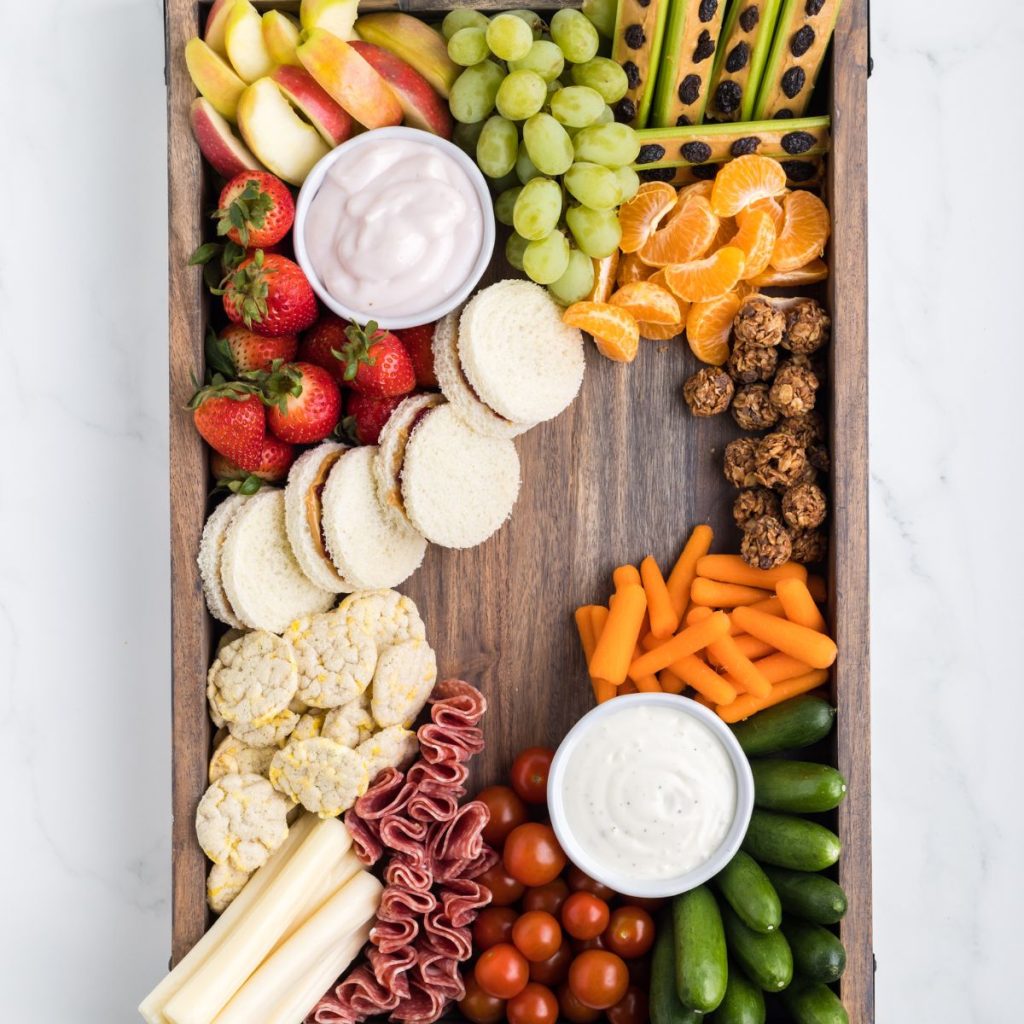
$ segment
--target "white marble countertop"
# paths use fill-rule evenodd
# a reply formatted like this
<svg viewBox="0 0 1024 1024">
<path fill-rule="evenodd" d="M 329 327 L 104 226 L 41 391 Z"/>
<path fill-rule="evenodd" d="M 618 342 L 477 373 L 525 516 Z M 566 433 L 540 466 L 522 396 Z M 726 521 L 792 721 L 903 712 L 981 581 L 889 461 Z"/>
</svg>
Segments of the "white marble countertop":
<svg viewBox="0 0 1024 1024">
<path fill-rule="evenodd" d="M 0 860 L 4 885 L 0 1018 L 94 1024 L 135 1021 L 134 1006 L 163 972 L 169 947 L 170 771 L 166 321 L 166 203 L 162 10 L 159 0 L 43 0 L 8 6 L 0 39 L 4 86 L 0 107 L 0 329 L 8 384 L 0 412 L 6 458 L 0 494 L 0 731 L 8 788 Z M 875 4 L 875 75 L 870 84 L 871 390 L 875 933 L 878 1022 L 1007 1024 L 1019 1019 L 1016 968 L 1024 900 L 1019 870 L 1024 839 L 1018 769 L 1024 671 L 1012 637 L 1021 633 L 1022 557 L 1019 383 L 1024 377 L 1020 303 L 1024 235 L 1020 72 L 1024 6 L 1017 0 L 993 0 L 975 22 L 950 0 Z"/>
</svg>

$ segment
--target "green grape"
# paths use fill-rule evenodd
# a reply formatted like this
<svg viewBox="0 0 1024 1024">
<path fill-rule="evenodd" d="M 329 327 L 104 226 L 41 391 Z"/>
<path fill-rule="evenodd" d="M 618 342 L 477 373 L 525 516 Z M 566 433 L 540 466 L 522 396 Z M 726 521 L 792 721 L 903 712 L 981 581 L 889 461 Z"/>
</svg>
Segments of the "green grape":
<svg viewBox="0 0 1024 1024">
<path fill-rule="evenodd" d="M 509 62 L 509 71 L 528 70 L 536 72 L 549 83 L 557 79 L 564 69 L 564 58 L 558 46 L 549 40 L 540 40 L 534 42 L 527 54 L 521 59 Z"/>
<path fill-rule="evenodd" d="M 597 259 L 602 259 L 610 255 L 618 248 L 621 237 L 621 228 L 616 213 L 611 210 L 594 210 L 582 205 L 568 209 L 565 219 L 579 248 L 587 255 Z"/>
<path fill-rule="evenodd" d="M 531 29 L 534 39 L 537 40 L 541 38 L 545 30 L 546 26 L 543 20 L 538 14 L 531 10 L 527 9 L 519 9 L 508 12 L 526 22 Z"/>
<path fill-rule="evenodd" d="M 533 31 L 526 21 L 512 14 L 500 14 L 491 20 L 486 30 L 486 42 L 493 54 L 503 60 L 519 60 L 528 53 L 533 43 Z"/>
<path fill-rule="evenodd" d="M 635 196 L 640 187 L 640 180 L 637 172 L 628 166 L 617 167 L 614 172 L 618 181 L 620 193 L 619 200 L 620 204 L 626 202 Z"/>
<path fill-rule="evenodd" d="M 494 202 L 494 210 L 495 216 L 499 223 L 508 226 L 512 226 L 514 222 L 513 215 L 514 207 L 519 195 L 522 191 L 522 187 L 512 187 L 504 190 L 497 196 Z"/>
<path fill-rule="evenodd" d="M 543 177 L 535 177 L 524 186 L 516 199 L 513 214 L 513 224 L 517 233 L 528 240 L 536 240 L 544 238 L 552 232 L 557 225 L 562 213 L 562 192 L 557 182 Z"/>
<path fill-rule="evenodd" d="M 594 26 L 601 35 L 609 39 L 613 37 L 614 33 L 617 10 L 617 0 L 583 0 L 582 7 L 582 13 Z"/>
<path fill-rule="evenodd" d="M 532 70 L 517 70 L 510 73 L 502 82 L 497 92 L 496 103 L 498 111 L 505 117 L 515 121 L 525 120 L 538 112 L 542 107 L 547 97 L 547 86 L 543 78 Z"/>
<path fill-rule="evenodd" d="M 568 306 L 575 302 L 584 300 L 592 292 L 594 281 L 594 266 L 591 258 L 578 249 L 571 249 L 567 268 L 559 279 L 548 286 L 549 293 L 563 306 Z"/>
<path fill-rule="evenodd" d="M 535 178 L 541 176 L 541 173 L 530 159 L 525 145 L 521 143 L 516 161 L 515 172 L 521 184 L 525 185 Z"/>
<path fill-rule="evenodd" d="M 561 89 L 551 97 L 551 114 L 561 123 L 566 126 L 581 128 L 591 124 L 602 114 L 605 104 L 599 93 L 592 89 L 581 86 L 570 86 Z"/>
<path fill-rule="evenodd" d="M 575 164 L 565 173 L 564 184 L 569 193 L 582 204 L 595 210 L 612 210 L 619 204 L 621 189 L 615 171 L 594 163 L 581 162 Z"/>
<path fill-rule="evenodd" d="M 601 95 L 605 103 L 615 103 L 625 95 L 628 90 L 628 80 L 625 72 L 617 62 L 604 57 L 596 57 L 586 63 L 571 65 L 571 77 L 575 84 L 591 88 Z"/>
<path fill-rule="evenodd" d="M 504 71 L 493 61 L 486 60 L 464 70 L 455 81 L 450 91 L 449 102 L 452 115 L 458 121 L 466 123 L 482 122 L 493 110 L 498 89 L 505 76 Z"/>
<path fill-rule="evenodd" d="M 573 141 L 562 126 L 550 114 L 538 113 L 528 119 L 523 127 L 523 140 L 531 160 L 542 173 L 550 175 L 561 175 L 573 164 Z"/>
<path fill-rule="evenodd" d="M 445 40 L 449 40 L 460 30 L 464 28 L 478 28 L 485 31 L 489 23 L 489 19 L 478 11 L 467 8 L 455 8 L 446 15 L 442 23 L 441 31 Z"/>
<path fill-rule="evenodd" d="M 614 112 L 610 106 L 606 105 L 601 113 L 595 122 L 595 125 L 614 123 L 615 117 Z"/>
<path fill-rule="evenodd" d="M 511 188 L 517 188 L 520 184 L 518 177 L 514 170 L 500 177 L 494 178 L 488 178 L 488 183 L 493 193 L 497 195 Z"/>
<path fill-rule="evenodd" d="M 499 178 L 507 174 L 514 168 L 518 147 L 518 131 L 515 123 L 495 114 L 487 119 L 480 134 L 476 149 L 476 161 L 481 170 L 490 178 Z"/>
<path fill-rule="evenodd" d="M 477 142 L 485 122 L 481 120 L 477 122 L 462 122 L 457 120 L 454 125 L 453 134 L 453 142 L 469 156 L 475 160 Z"/>
<path fill-rule="evenodd" d="M 549 105 L 552 97 L 564 87 L 563 83 L 556 79 L 547 83 L 547 97 Z"/>
<path fill-rule="evenodd" d="M 516 269 L 521 271 L 524 269 L 523 258 L 528 242 L 528 241 L 517 234 L 513 232 L 509 237 L 506 243 L 505 252 L 506 260 Z"/>
<path fill-rule="evenodd" d="M 469 67 L 486 59 L 490 54 L 483 29 L 476 27 L 467 27 L 456 32 L 448 42 L 448 55 L 455 64 L 465 67 Z"/>
<path fill-rule="evenodd" d="M 530 241 L 523 255 L 523 269 L 532 280 L 540 284 L 550 284 L 559 279 L 569 266 L 570 248 L 564 233 L 556 229 L 541 240 Z"/>
<path fill-rule="evenodd" d="M 586 128 L 577 135 L 574 142 L 576 160 L 598 163 L 610 167 L 615 167 L 632 164 L 639 154 L 640 142 L 634 130 L 627 125 L 619 123 L 593 125 Z"/>
<path fill-rule="evenodd" d="M 586 17 L 578 11 L 570 8 L 562 8 L 557 11 L 550 21 L 550 33 L 555 43 L 559 46 L 567 60 L 573 63 L 583 63 L 592 59 L 597 52 L 599 40 L 598 32 Z"/>
</svg>

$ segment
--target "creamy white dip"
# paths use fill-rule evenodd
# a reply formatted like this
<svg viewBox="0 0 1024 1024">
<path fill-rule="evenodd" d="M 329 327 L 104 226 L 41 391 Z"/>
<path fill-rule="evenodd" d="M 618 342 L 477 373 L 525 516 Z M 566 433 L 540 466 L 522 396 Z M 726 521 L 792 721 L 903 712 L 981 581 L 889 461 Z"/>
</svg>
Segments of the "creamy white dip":
<svg viewBox="0 0 1024 1024">
<path fill-rule="evenodd" d="M 737 808 L 737 783 L 728 751 L 707 725 L 684 711 L 658 706 L 625 708 L 600 719 L 584 733 L 566 763 L 562 786 L 566 823 L 578 843 L 596 863 L 635 879 L 666 879 L 689 872 L 709 860 L 727 836 Z"/>
</svg>

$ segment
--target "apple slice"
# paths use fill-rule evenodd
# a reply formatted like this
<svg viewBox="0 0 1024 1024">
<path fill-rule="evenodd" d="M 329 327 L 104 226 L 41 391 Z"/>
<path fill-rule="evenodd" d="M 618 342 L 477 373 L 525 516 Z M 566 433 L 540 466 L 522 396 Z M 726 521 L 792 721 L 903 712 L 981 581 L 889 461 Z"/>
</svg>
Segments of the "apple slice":
<svg viewBox="0 0 1024 1024">
<path fill-rule="evenodd" d="M 353 27 L 357 16 L 358 0 L 301 0 L 300 9 L 300 21 L 303 29 L 323 28 L 345 41 L 357 38 Z"/>
<path fill-rule="evenodd" d="M 249 83 L 267 75 L 272 70 L 274 63 L 264 42 L 261 16 L 249 0 L 235 0 L 226 19 L 225 30 L 225 44 L 230 61 L 240 77 Z"/>
<path fill-rule="evenodd" d="M 216 52 L 222 56 L 227 56 L 224 38 L 225 22 L 234 0 L 214 0 L 206 19 L 203 35 L 204 41 Z"/>
<path fill-rule="evenodd" d="M 297 51 L 301 63 L 332 98 L 346 110 L 357 122 L 370 129 L 401 124 L 403 111 L 396 96 L 378 73 L 349 44 L 323 28 L 315 28 L 307 32 Z"/>
<path fill-rule="evenodd" d="M 359 37 L 392 53 L 406 62 L 422 75 L 441 96 L 447 99 L 452 85 L 463 69 L 456 65 L 448 55 L 446 42 L 440 34 L 424 22 L 404 13 L 390 12 L 365 15 L 356 20 L 355 29 Z"/>
<path fill-rule="evenodd" d="M 393 54 L 374 44 L 355 39 L 349 45 L 377 71 L 394 92 L 402 108 L 406 124 L 435 134 L 447 139 L 451 138 L 453 126 L 452 118 L 448 106 L 431 87 L 425 78 L 404 61 Z"/>
<path fill-rule="evenodd" d="M 262 170 L 262 166 L 250 150 L 237 138 L 230 125 L 208 100 L 198 96 L 193 102 L 190 109 L 190 122 L 193 134 L 204 157 L 221 176 L 229 178 L 248 170 Z"/>
<path fill-rule="evenodd" d="M 282 65 L 274 69 L 270 77 L 274 80 L 290 103 L 313 124 L 327 144 L 333 148 L 345 141 L 352 134 L 353 122 L 349 114 L 329 96 L 304 68 Z"/>
<path fill-rule="evenodd" d="M 191 79 L 198 90 L 220 114 L 232 121 L 235 119 L 238 101 L 246 86 L 227 62 L 223 59 L 202 39 L 195 37 L 185 44 L 185 60 Z"/>
<path fill-rule="evenodd" d="M 262 15 L 262 29 L 264 41 L 268 52 L 274 63 L 280 65 L 299 65 L 295 51 L 298 44 L 300 28 L 295 19 L 277 10 L 269 10 Z"/>
<path fill-rule="evenodd" d="M 298 116 L 275 82 L 266 76 L 251 84 L 242 95 L 238 107 L 238 123 L 244 140 L 256 156 L 270 171 L 291 184 L 301 185 L 313 165 L 329 151 L 316 129 Z"/>
</svg>

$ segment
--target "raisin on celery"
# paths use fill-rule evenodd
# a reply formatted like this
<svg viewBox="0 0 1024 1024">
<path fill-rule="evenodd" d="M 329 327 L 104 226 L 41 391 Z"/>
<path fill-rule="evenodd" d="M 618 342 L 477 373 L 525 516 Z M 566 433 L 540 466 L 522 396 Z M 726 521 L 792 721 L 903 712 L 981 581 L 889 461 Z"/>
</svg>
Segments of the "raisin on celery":
<svg viewBox="0 0 1024 1024">
<path fill-rule="evenodd" d="M 744 32 L 750 33 L 757 24 L 759 20 L 759 9 L 757 5 L 749 5 L 739 16 L 739 22 Z"/>
<path fill-rule="evenodd" d="M 815 33 L 813 28 L 809 25 L 805 25 L 795 33 L 790 42 L 790 49 L 793 56 L 798 58 L 804 55 L 808 51 L 815 41 Z"/>
<path fill-rule="evenodd" d="M 757 136 L 747 136 L 738 139 L 733 142 L 730 148 L 730 156 L 735 157 L 756 153 L 761 141 Z"/>
<path fill-rule="evenodd" d="M 687 105 L 691 105 L 696 102 L 700 95 L 701 81 L 701 77 L 695 74 L 689 74 L 683 78 L 679 86 L 678 95 L 681 102 Z"/>
<path fill-rule="evenodd" d="M 797 96 L 803 88 L 806 80 L 806 74 L 803 68 L 797 66 L 791 68 L 782 76 L 781 85 L 782 90 L 786 97 L 791 99 Z"/>
</svg>

